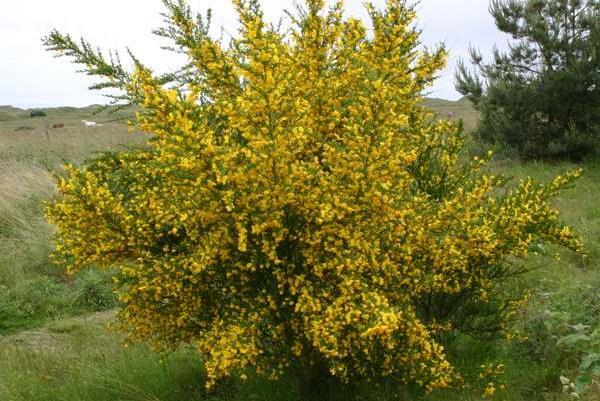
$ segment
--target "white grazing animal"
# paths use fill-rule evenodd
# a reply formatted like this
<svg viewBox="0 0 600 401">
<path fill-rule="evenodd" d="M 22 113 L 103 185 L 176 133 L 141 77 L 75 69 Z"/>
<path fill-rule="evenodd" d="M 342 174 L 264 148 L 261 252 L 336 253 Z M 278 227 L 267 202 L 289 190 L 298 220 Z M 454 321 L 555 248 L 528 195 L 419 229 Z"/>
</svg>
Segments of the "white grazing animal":
<svg viewBox="0 0 600 401">
<path fill-rule="evenodd" d="M 94 127 L 100 125 L 96 123 L 96 122 L 84 120 L 81 120 L 82 124 L 83 122 L 86 127 Z"/>
</svg>

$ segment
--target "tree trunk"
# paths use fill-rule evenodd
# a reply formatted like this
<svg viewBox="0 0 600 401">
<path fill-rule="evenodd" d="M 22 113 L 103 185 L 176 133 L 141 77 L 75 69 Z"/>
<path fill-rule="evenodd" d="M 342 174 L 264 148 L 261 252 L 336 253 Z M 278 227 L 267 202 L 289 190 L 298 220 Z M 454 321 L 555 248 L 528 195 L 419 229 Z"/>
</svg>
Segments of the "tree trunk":
<svg viewBox="0 0 600 401">
<path fill-rule="evenodd" d="M 328 401 L 332 388 L 337 382 L 329 371 L 326 361 L 321 357 L 313 355 L 309 357 L 304 358 L 299 362 L 295 372 L 298 391 L 304 401 Z"/>
</svg>

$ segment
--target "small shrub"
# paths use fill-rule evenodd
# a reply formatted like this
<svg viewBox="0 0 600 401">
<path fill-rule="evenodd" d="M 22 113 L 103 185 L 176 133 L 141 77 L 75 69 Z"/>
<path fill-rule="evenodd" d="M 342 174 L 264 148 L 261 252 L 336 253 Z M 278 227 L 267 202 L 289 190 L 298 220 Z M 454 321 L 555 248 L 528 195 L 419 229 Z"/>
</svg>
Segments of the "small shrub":
<svg viewBox="0 0 600 401">
<path fill-rule="evenodd" d="M 42 110 L 31 110 L 30 113 L 30 117 L 34 118 L 35 117 L 43 117 L 47 116 L 46 112 L 45 112 Z"/>
<path fill-rule="evenodd" d="M 552 370 L 556 375 L 560 372 L 567 377 L 572 377 L 574 381 L 562 382 L 567 386 L 574 386 L 570 390 L 579 393 L 589 392 L 593 381 L 599 382 L 600 376 L 600 294 L 598 290 L 600 283 L 600 279 L 596 278 L 588 282 L 563 285 L 557 290 L 546 290 L 539 305 L 532 304 L 529 318 L 522 322 L 523 326 L 524 341 L 515 343 L 513 348 L 519 355 L 542 363 L 547 366 L 553 366 Z M 551 377 L 554 382 L 557 377 Z"/>
<path fill-rule="evenodd" d="M 94 270 L 87 270 L 78 275 L 74 283 L 77 289 L 73 296 L 72 304 L 74 309 L 78 310 L 95 311 L 104 310 L 116 306 L 116 299 L 113 290 L 111 276 L 111 272 L 101 272 Z"/>
<path fill-rule="evenodd" d="M 22 125 L 14 129 L 14 131 L 27 131 L 34 130 L 34 128 L 30 126 L 24 125 Z"/>
</svg>

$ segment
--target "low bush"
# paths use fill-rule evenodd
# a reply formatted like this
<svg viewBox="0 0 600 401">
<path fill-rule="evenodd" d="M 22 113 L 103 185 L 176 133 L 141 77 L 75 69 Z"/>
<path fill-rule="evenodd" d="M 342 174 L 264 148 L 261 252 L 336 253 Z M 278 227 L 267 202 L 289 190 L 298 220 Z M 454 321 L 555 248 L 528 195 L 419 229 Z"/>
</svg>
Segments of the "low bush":
<svg viewBox="0 0 600 401">
<path fill-rule="evenodd" d="M 30 113 L 30 117 L 34 118 L 37 117 L 43 117 L 47 116 L 46 112 L 45 112 L 42 110 L 31 110 Z"/>
<path fill-rule="evenodd" d="M 36 129 L 33 127 L 25 125 L 21 125 L 14 129 L 14 131 L 30 131 Z"/>
</svg>

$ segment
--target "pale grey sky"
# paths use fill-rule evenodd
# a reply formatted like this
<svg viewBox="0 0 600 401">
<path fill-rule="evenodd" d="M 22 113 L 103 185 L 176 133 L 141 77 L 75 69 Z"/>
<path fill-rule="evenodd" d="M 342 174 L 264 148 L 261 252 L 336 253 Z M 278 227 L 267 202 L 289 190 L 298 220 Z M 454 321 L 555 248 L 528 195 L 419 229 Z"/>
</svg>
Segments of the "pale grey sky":
<svg viewBox="0 0 600 401">
<path fill-rule="evenodd" d="M 63 58 L 55 59 L 43 49 L 40 39 L 53 28 L 70 33 L 76 37 L 82 36 L 104 49 L 117 49 L 123 51 L 128 45 L 142 61 L 160 71 L 165 71 L 180 64 L 173 55 L 160 50 L 161 41 L 150 32 L 161 23 L 162 2 L 157 0 L 2 0 L 2 11 L 0 19 L 0 105 L 12 105 L 21 107 L 80 106 L 106 102 L 106 98 L 86 88 L 95 81 L 83 74 L 76 73 L 77 67 Z M 431 91 L 431 96 L 455 100 L 460 95 L 454 90 L 453 75 L 456 59 L 466 56 L 469 43 L 481 48 L 484 54 L 489 54 L 494 42 L 503 47 L 506 41 L 506 36 L 498 32 L 488 12 L 488 0 L 422 0 L 418 6 L 419 16 L 418 24 L 423 31 L 422 41 L 428 46 L 442 41 L 446 43 L 451 52 L 449 65 Z M 223 25 L 228 32 L 235 32 L 235 17 L 229 0 L 187 0 L 195 10 L 213 9 L 213 23 L 216 30 Z M 261 0 L 267 17 L 276 21 L 282 14 L 282 10 L 289 7 L 293 0 Z M 346 0 L 347 15 L 365 16 L 361 0 Z M 384 0 L 374 0 L 375 4 L 383 5 Z"/>
</svg>

